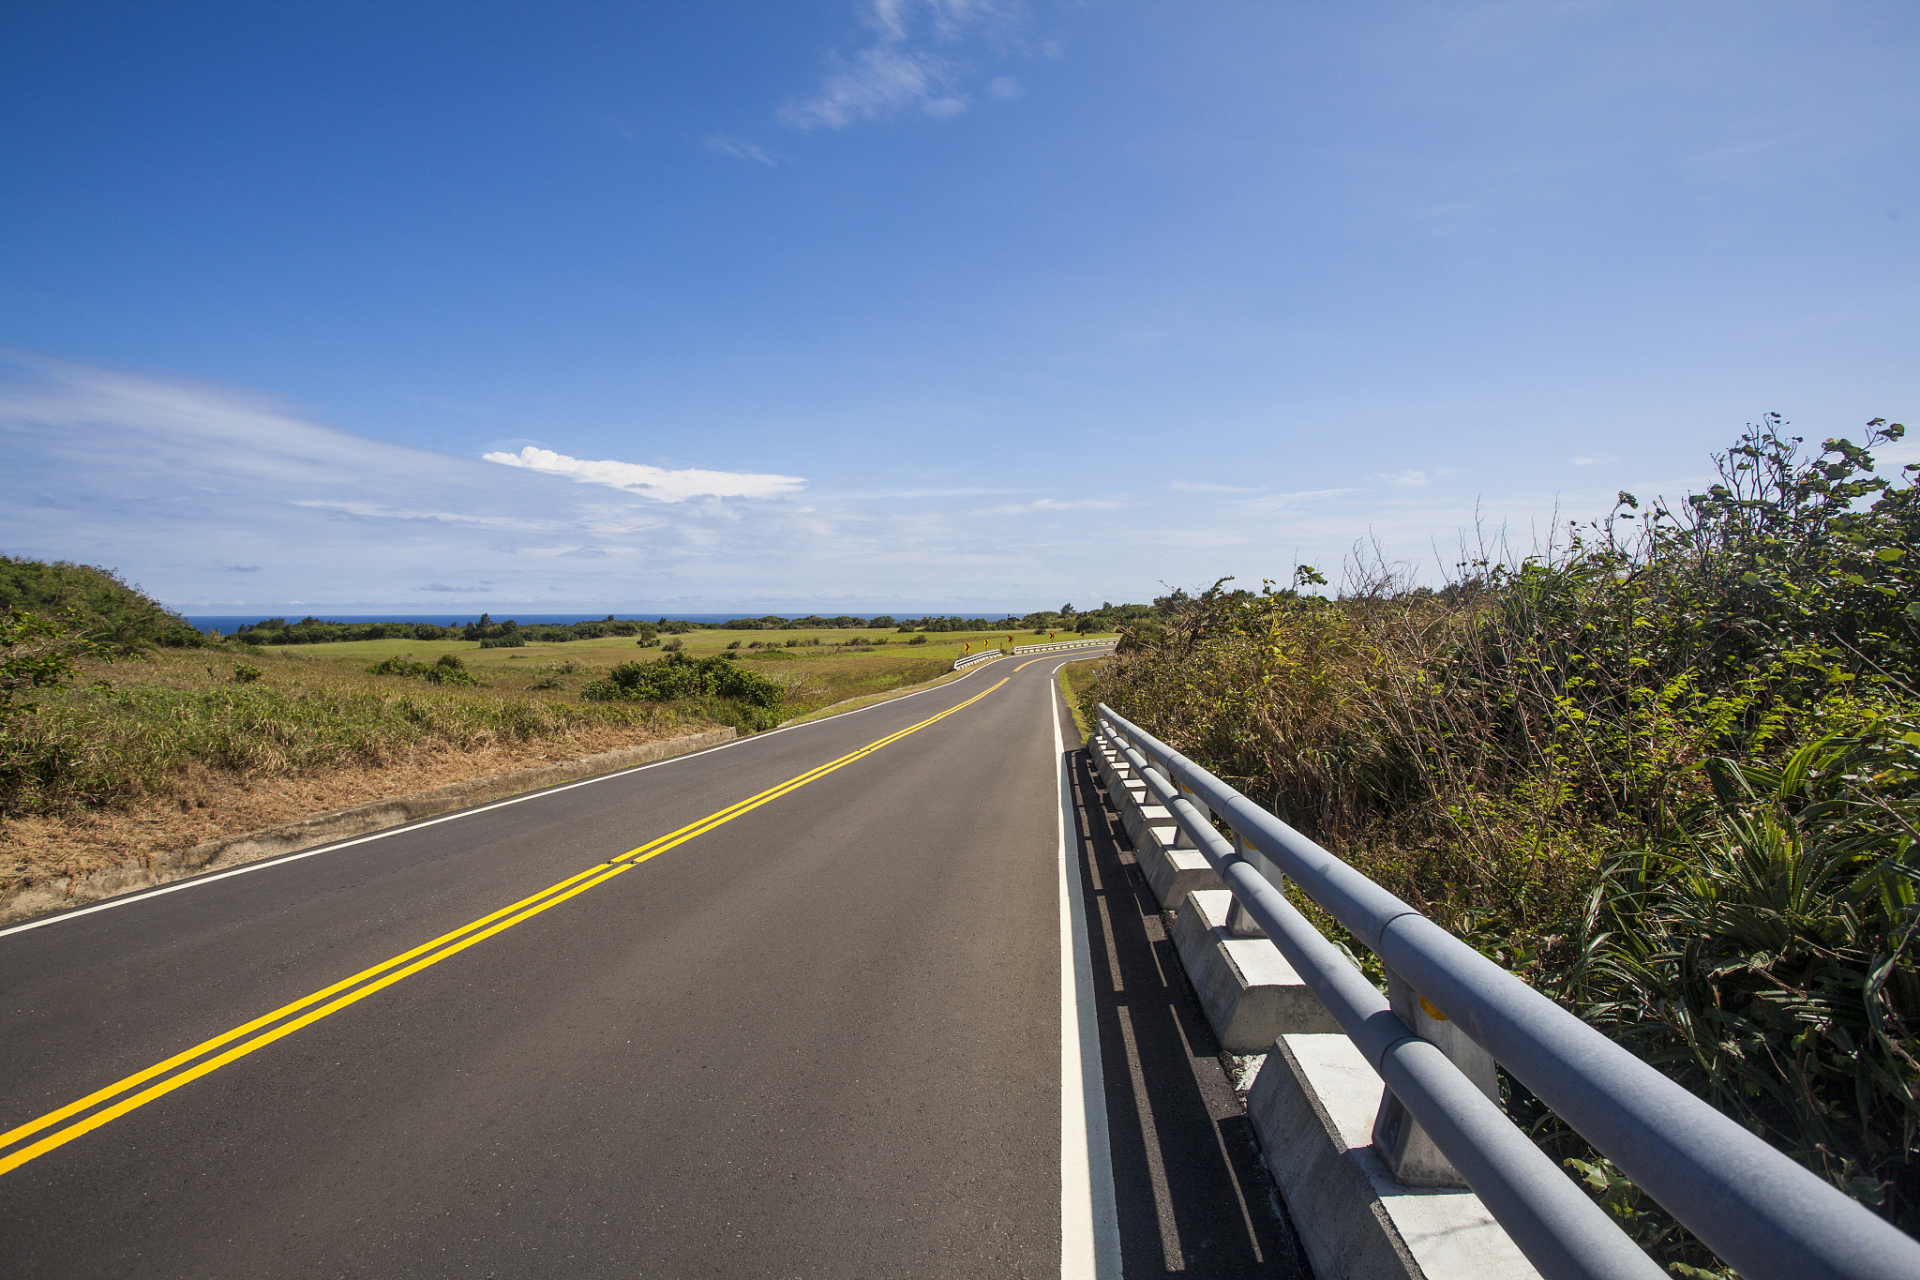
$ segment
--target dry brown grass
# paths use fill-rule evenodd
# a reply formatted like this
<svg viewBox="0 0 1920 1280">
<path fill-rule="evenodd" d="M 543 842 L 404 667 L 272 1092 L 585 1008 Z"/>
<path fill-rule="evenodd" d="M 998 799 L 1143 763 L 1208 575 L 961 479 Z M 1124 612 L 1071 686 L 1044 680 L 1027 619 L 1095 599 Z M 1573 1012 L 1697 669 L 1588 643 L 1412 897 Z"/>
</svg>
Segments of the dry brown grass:
<svg viewBox="0 0 1920 1280">
<path fill-rule="evenodd" d="M 145 659 L 90 666 L 75 685 L 53 692 L 7 743 L 14 782 L 0 855 L 0 889 L 126 862 L 307 816 L 553 761 L 571 759 L 714 727 L 672 707 L 579 705 L 564 700 L 478 689 L 436 688 L 421 681 L 371 676 L 349 664 L 278 655 L 240 656 L 263 673 L 253 681 L 235 681 L 233 655 L 161 650 Z"/>
</svg>

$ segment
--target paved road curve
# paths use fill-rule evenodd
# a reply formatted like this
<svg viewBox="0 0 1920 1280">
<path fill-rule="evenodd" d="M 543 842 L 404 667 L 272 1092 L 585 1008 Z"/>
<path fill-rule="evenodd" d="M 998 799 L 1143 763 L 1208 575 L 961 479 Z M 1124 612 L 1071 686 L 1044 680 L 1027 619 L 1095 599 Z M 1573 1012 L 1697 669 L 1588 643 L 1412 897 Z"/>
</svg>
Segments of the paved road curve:
<svg viewBox="0 0 1920 1280">
<path fill-rule="evenodd" d="M 1117 1242 L 1102 1126 L 1105 1087 L 1079 1099 L 1075 1026 L 1099 1026 L 1085 991 L 1098 941 L 1078 940 L 1080 1004 L 1062 945 L 1084 877 L 1060 865 L 1061 773 L 1051 672 L 1080 653 L 993 663 L 954 684 L 867 710 L 95 910 L 0 936 L 0 1126 L 0 1253 L 4 1276 L 1030 1276 L 1113 1273 Z M 1121 1205 L 1133 1163 L 1120 1157 Z"/>
</svg>

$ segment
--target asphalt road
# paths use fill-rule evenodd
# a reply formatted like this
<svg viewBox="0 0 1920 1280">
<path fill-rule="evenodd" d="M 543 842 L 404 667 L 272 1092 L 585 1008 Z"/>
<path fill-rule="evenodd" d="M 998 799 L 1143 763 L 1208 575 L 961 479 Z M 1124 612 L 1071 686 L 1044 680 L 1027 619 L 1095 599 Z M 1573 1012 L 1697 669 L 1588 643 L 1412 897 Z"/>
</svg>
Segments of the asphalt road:
<svg viewBox="0 0 1920 1280">
<path fill-rule="evenodd" d="M 994 662 L 952 685 L 833 719 L 474 811 L 0 936 L 0 1179 L 0 1276 L 379 1276 L 867 1277 L 1109 1274 L 1122 1246 L 1127 1274 L 1287 1274 L 1292 1255 L 1272 1214 L 1193 1011 L 1141 1036 L 1114 1015 L 1115 964 L 1163 966 L 1149 925 L 1117 938 L 1098 862 L 1110 829 L 1070 832 L 1062 898 L 1062 789 L 1083 814 L 1092 782 L 1054 735 L 1074 735 L 1049 678 L 1072 654 Z M 1098 1026 L 1097 1087 L 1076 1100 L 1072 1025 Z M 1076 904 L 1089 904 L 1080 969 L 1063 960 Z M 1161 1103 L 1143 1096 L 1143 1070 L 1160 1080 Z"/>
</svg>

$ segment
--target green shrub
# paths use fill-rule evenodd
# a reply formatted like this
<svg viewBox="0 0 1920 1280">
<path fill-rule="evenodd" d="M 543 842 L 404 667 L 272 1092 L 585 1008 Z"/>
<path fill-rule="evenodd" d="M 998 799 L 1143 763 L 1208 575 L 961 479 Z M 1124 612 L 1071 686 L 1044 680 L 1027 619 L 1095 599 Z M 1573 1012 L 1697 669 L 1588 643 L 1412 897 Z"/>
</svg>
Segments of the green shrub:
<svg viewBox="0 0 1920 1280">
<path fill-rule="evenodd" d="M 233 667 L 233 678 L 236 683 L 250 683 L 261 679 L 264 673 L 260 668 L 237 662 Z"/>
<path fill-rule="evenodd" d="M 700 659 L 676 652 L 652 663 L 620 663 L 604 679 L 591 682 L 581 691 L 581 698 L 592 701 L 645 701 L 658 702 L 702 698 L 718 698 L 736 701 L 765 711 L 779 708 L 783 698 L 782 686 L 755 672 L 743 669 L 719 656 Z"/>
<path fill-rule="evenodd" d="M 1875 420 L 1861 445 L 1832 439 L 1810 458 L 1772 417 L 1717 459 L 1720 481 L 1672 508 L 1623 494 L 1611 518 L 1577 529 L 1551 553 L 1510 563 L 1482 554 L 1437 592 L 1378 575 L 1354 578 L 1338 600 L 1299 594 L 1319 576 L 1303 567 L 1292 587 L 1175 593 L 1154 616 L 1127 620 L 1118 653 L 1083 701 L 1105 700 L 1167 740 L 1910 1233 L 1920 1229 L 1920 1071 L 1913 1046 L 1920 1001 L 1911 942 L 1920 929 L 1920 751 L 1920 488 L 1912 465 L 1898 484 L 1875 474 L 1870 448 L 1900 439 L 1903 428 Z M 1644 1203 L 1515 1085 L 1510 1106 L 1663 1261 L 1711 1270 L 1718 1264 L 1652 1202 Z"/>
<path fill-rule="evenodd" d="M 409 656 L 390 657 L 367 668 L 370 674 L 420 678 L 437 685 L 476 687 L 487 687 L 466 669 L 463 661 L 455 654 L 444 654 L 433 665 L 416 661 Z"/>
<path fill-rule="evenodd" d="M 65 562 L 43 562 L 0 555 L 0 613 L 12 612 L 65 619 L 61 626 L 88 641 L 109 646 L 123 653 L 150 647 L 202 647 L 209 639 L 184 619 L 120 579 L 114 571 Z"/>
<path fill-rule="evenodd" d="M 479 648 L 484 649 L 524 647 L 528 644 L 525 636 L 517 631 L 508 634 L 484 638 L 479 641 Z"/>
<path fill-rule="evenodd" d="M 925 633 L 916 633 L 906 642 L 910 645 L 923 645 L 929 642 Z"/>
</svg>

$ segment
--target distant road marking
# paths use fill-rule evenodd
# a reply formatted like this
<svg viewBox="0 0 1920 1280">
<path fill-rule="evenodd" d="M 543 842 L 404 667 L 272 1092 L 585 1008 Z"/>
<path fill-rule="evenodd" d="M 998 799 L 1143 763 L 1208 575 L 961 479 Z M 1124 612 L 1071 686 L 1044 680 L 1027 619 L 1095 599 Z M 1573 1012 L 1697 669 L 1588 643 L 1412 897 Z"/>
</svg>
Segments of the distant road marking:
<svg viewBox="0 0 1920 1280">
<path fill-rule="evenodd" d="M 611 879 L 660 854 L 873 753 L 980 701 L 1007 682 L 1006 677 L 972 698 L 639 847 L 594 866 L 508 906 L 215 1037 L 0 1135 L 0 1150 L 87 1111 L 92 1113 L 0 1158 L 0 1176 L 229 1063 L 247 1055 Z M 95 1112 L 91 1109 L 142 1085 L 147 1087 Z M 203 1056 L 226 1045 L 233 1045 L 210 1059 Z"/>
</svg>

